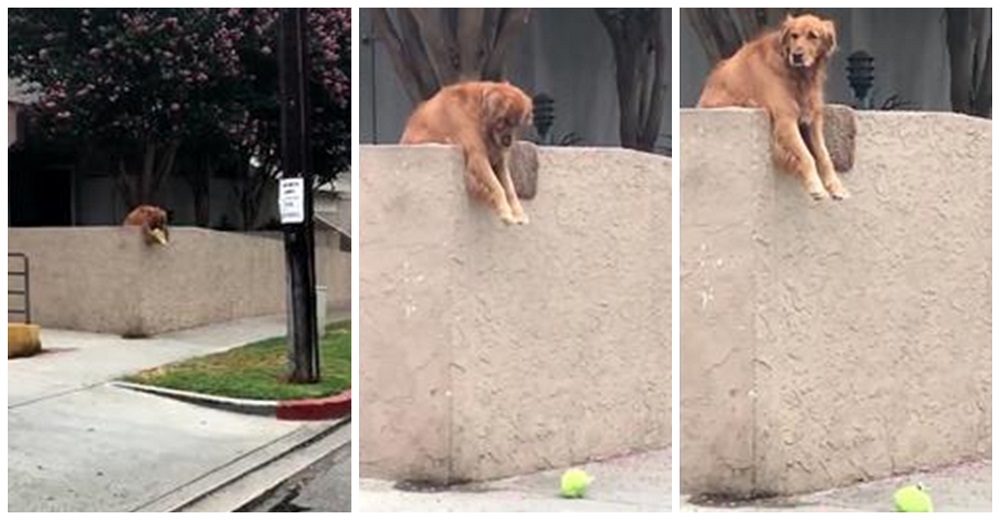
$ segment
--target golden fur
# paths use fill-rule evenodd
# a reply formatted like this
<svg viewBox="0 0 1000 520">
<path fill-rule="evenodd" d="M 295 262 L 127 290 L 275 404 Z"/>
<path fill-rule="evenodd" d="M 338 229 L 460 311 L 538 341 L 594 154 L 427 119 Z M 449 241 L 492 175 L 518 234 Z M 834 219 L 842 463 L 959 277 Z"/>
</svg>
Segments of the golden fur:
<svg viewBox="0 0 1000 520">
<path fill-rule="evenodd" d="M 141 226 L 144 235 L 148 243 L 155 243 L 166 244 L 169 240 L 169 231 L 167 227 L 168 216 L 166 211 L 158 207 L 149 205 L 140 205 L 133 209 L 124 220 L 123 225 L 130 226 Z"/>
<path fill-rule="evenodd" d="M 530 124 L 532 115 L 532 100 L 520 89 L 508 83 L 478 81 L 462 83 L 442 88 L 437 94 L 417 107 L 409 119 L 401 139 L 401 144 L 441 143 L 458 145 L 463 149 L 466 165 L 466 186 L 470 193 L 488 202 L 504 223 L 526 224 L 529 220 L 521 205 L 509 171 L 510 155 L 519 127 Z"/>
<path fill-rule="evenodd" d="M 837 200 L 850 197 L 836 173 L 825 142 L 823 122 L 823 90 L 829 58 L 836 48 L 836 31 L 833 22 L 809 15 L 795 17 L 787 16 L 780 29 L 769 32 L 746 44 L 734 55 L 717 66 L 707 79 L 698 106 L 707 108 L 728 106 L 759 107 L 767 111 L 771 120 L 773 157 L 779 167 L 799 175 L 808 193 L 815 199 L 825 198 L 828 194 Z"/>
</svg>

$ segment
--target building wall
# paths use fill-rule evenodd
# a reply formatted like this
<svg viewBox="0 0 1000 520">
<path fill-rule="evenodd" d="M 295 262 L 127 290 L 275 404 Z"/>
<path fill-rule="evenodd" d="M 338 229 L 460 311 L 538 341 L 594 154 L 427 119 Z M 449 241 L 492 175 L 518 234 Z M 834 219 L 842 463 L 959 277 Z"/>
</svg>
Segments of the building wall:
<svg viewBox="0 0 1000 520">
<path fill-rule="evenodd" d="M 509 79 L 531 95 L 545 92 L 555 99 L 556 118 L 552 133 L 558 136 L 573 132 L 581 136 L 586 146 L 617 146 L 620 142 L 618 135 L 619 112 L 613 53 L 610 40 L 593 9 L 534 9 L 528 25 L 511 50 L 508 65 Z M 397 142 L 413 106 L 399 82 L 388 55 L 375 43 L 370 15 L 367 9 L 361 9 L 360 24 L 362 39 L 360 70 L 361 124 L 361 143 L 389 144 Z M 665 97 L 657 153 L 666 153 L 670 146 L 671 111 L 670 54 L 671 13 L 668 8 L 664 13 L 662 23 L 666 37 L 667 77 L 663 87 Z"/>
<path fill-rule="evenodd" d="M 950 66 L 945 38 L 945 21 L 943 9 L 892 9 L 842 8 L 838 9 L 816 9 L 812 11 L 823 17 L 833 19 L 837 25 L 838 50 L 829 64 L 829 78 L 826 92 L 828 101 L 842 104 L 853 105 L 854 96 L 847 80 L 847 56 L 858 50 L 865 50 L 875 57 L 875 83 L 873 92 L 874 100 L 879 104 L 894 93 L 916 104 L 918 109 L 928 111 L 950 111 Z M 704 81 L 712 68 L 686 15 L 682 11 L 680 23 L 681 65 L 681 107 L 692 107 L 697 103 Z"/>
<path fill-rule="evenodd" d="M 828 488 L 975 459 L 991 458 L 991 142 L 991 121 L 947 113 L 857 112 L 856 166 L 841 177 L 854 197 L 842 202 L 812 202 L 798 180 L 771 167 L 768 120 L 761 110 L 722 110 L 682 110 L 681 229 L 681 492 L 747 495 L 791 494 Z"/>
<path fill-rule="evenodd" d="M 361 154 L 361 244 L 360 301 L 362 345 L 361 471 L 363 476 L 448 482 L 489 479 L 670 445 L 671 215 L 670 161 L 665 157 L 617 149 L 583 148 L 541 148 L 537 196 L 523 205 L 532 223 L 507 228 L 483 205 L 470 200 L 461 181 L 463 164 L 459 150 L 445 147 L 362 146 Z"/>
<path fill-rule="evenodd" d="M 120 222 L 129 210 L 119 193 L 111 176 L 79 175 L 75 178 L 74 195 L 75 225 L 114 225 Z M 236 182 L 228 179 L 212 179 L 209 188 L 209 202 L 212 226 L 222 227 L 227 224 L 230 229 L 242 229 L 242 221 L 236 189 Z M 188 183 L 177 174 L 166 180 L 156 196 L 155 203 L 172 211 L 172 224 L 184 226 L 195 225 L 196 219 L 193 194 Z M 277 199 L 276 184 L 272 183 L 266 189 L 257 225 L 262 225 L 277 217 Z"/>
</svg>

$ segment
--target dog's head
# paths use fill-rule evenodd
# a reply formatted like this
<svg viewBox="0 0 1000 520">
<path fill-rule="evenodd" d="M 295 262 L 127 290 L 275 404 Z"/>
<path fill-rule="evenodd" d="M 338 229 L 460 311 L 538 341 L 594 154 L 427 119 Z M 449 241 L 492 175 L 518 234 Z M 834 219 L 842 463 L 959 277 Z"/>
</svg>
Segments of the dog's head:
<svg viewBox="0 0 1000 520">
<path fill-rule="evenodd" d="M 836 34 L 834 22 L 828 20 L 824 20 L 812 15 L 805 15 L 794 17 L 789 15 L 785 20 L 782 26 L 780 39 L 783 55 L 788 66 L 795 68 L 811 68 L 816 64 L 823 61 L 836 50 Z"/>
<path fill-rule="evenodd" d="M 169 242 L 168 213 L 161 208 L 149 205 L 142 205 L 135 208 L 126 218 L 124 225 L 138 225 L 142 226 L 145 236 L 147 242 L 165 245 Z"/>
<path fill-rule="evenodd" d="M 483 94 L 484 123 L 489 137 L 495 145 L 505 148 L 512 146 L 519 128 L 531 124 L 533 111 L 531 98 L 518 88 L 508 83 L 494 83 L 487 86 Z"/>
</svg>

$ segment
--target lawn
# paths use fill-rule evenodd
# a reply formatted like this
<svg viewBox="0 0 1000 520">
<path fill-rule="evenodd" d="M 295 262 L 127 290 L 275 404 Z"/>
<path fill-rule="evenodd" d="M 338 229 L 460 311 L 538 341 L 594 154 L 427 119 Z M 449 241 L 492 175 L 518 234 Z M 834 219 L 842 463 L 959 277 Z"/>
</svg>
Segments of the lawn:
<svg viewBox="0 0 1000 520">
<path fill-rule="evenodd" d="M 351 387 L 351 343 L 350 320 L 328 324 L 320 341 L 320 364 L 321 380 L 315 384 L 291 384 L 286 381 L 288 370 L 288 346 L 285 337 L 273 338 L 237 347 L 227 351 L 196 358 L 147 370 L 125 377 L 129 382 L 235 398 L 277 400 L 323 397 L 336 394 Z"/>
</svg>

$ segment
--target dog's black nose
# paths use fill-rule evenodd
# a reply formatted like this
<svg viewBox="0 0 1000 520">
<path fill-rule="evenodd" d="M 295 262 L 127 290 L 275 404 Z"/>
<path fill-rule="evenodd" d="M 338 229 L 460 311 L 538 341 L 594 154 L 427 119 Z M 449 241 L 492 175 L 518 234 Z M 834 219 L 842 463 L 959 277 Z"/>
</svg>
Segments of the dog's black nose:
<svg viewBox="0 0 1000 520">
<path fill-rule="evenodd" d="M 801 52 L 797 52 L 792 54 L 792 62 L 797 65 L 802 65 L 804 56 Z"/>
</svg>

